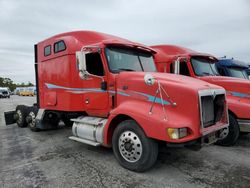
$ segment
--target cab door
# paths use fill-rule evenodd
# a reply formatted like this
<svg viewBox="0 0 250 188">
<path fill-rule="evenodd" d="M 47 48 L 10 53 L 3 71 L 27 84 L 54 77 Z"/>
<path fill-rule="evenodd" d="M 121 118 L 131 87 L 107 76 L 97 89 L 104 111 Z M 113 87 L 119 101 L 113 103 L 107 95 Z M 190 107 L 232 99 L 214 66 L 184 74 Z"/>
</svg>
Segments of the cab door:
<svg viewBox="0 0 250 188">
<path fill-rule="evenodd" d="M 84 100 L 86 110 L 100 110 L 102 111 L 106 109 L 108 110 L 109 102 L 109 94 L 107 88 L 107 76 L 105 73 L 103 63 L 100 54 L 97 52 L 93 53 L 90 53 L 86 54 L 86 69 L 90 75 L 89 75 L 87 79 L 83 80 L 82 81 L 85 89 Z"/>
</svg>

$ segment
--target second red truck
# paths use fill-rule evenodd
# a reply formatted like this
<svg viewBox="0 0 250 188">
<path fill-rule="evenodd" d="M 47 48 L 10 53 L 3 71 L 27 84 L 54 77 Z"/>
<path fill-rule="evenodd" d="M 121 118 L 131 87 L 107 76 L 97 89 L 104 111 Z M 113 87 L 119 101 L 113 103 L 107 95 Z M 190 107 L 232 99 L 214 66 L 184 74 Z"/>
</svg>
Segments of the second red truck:
<svg viewBox="0 0 250 188">
<path fill-rule="evenodd" d="M 229 111 L 229 121 L 230 123 L 227 136 L 223 139 L 217 142 L 220 144 L 227 146 L 234 144 L 237 140 L 240 132 L 245 133 L 250 133 L 250 81 L 248 80 L 237 78 L 220 76 L 215 64 L 218 62 L 217 58 L 209 54 L 201 53 L 183 47 L 171 45 L 159 45 L 151 47 L 158 52 L 154 55 L 157 68 L 159 72 L 172 73 L 188 76 L 221 86 L 226 90 L 227 95 L 227 99 Z"/>
</svg>

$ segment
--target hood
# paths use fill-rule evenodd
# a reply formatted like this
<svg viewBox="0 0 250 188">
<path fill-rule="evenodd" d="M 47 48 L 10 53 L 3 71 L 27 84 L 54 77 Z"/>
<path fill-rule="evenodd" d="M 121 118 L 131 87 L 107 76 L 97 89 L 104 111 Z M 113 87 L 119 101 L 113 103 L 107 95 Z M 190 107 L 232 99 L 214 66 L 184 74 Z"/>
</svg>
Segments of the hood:
<svg viewBox="0 0 250 188">
<path fill-rule="evenodd" d="M 237 78 L 233 77 L 215 76 L 204 76 L 199 78 L 207 82 L 218 85 L 222 87 L 228 91 L 231 92 L 235 92 L 246 95 L 249 95 L 250 98 L 250 81 L 245 79 Z"/>
<path fill-rule="evenodd" d="M 190 77 L 186 76 L 172 74 L 166 73 L 150 72 L 152 73 L 142 72 L 121 72 L 118 76 L 117 74 L 117 79 L 121 82 L 132 82 L 136 83 L 137 81 L 141 82 L 143 81 L 144 82 L 144 77 L 146 74 L 150 74 L 158 80 L 163 86 L 167 88 L 172 87 L 177 87 L 195 91 L 206 89 L 222 89 L 221 87 L 207 82 Z M 143 86 L 147 84 L 143 83 Z M 157 85 L 156 83 L 153 85 Z"/>
</svg>

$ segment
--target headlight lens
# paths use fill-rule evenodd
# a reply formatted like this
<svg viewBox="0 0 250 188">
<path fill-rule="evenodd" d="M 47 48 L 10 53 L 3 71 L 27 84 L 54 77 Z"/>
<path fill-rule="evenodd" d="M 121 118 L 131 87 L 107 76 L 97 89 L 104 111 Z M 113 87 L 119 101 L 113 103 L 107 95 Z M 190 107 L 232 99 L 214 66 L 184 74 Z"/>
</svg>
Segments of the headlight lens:
<svg viewBox="0 0 250 188">
<path fill-rule="evenodd" d="M 187 136 L 188 134 L 187 128 L 167 128 L 167 132 L 170 138 L 173 139 L 179 139 Z"/>
</svg>

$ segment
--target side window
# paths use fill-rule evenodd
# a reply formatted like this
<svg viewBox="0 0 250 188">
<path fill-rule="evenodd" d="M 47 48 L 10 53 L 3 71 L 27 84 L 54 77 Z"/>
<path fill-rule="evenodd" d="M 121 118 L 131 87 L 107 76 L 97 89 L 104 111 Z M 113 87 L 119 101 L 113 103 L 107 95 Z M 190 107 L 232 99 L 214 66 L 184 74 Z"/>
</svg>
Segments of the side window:
<svg viewBox="0 0 250 188">
<path fill-rule="evenodd" d="M 90 54 L 86 54 L 86 68 L 89 73 L 95 75 L 100 76 L 104 76 L 104 70 L 101 58 L 99 53 L 88 53 Z"/>
<path fill-rule="evenodd" d="M 219 74 L 223 76 L 225 75 L 225 72 L 223 68 L 221 68 L 217 67 Z"/>
<path fill-rule="evenodd" d="M 51 55 L 51 45 L 49 45 L 45 47 L 44 50 L 44 56 L 48 56 Z"/>
<path fill-rule="evenodd" d="M 60 41 L 55 43 L 54 44 L 54 53 L 60 52 L 65 50 L 66 49 L 66 45 L 65 45 L 64 41 Z"/>
<path fill-rule="evenodd" d="M 186 62 L 180 62 L 180 75 L 183 75 L 190 76 L 189 70 Z"/>
</svg>

